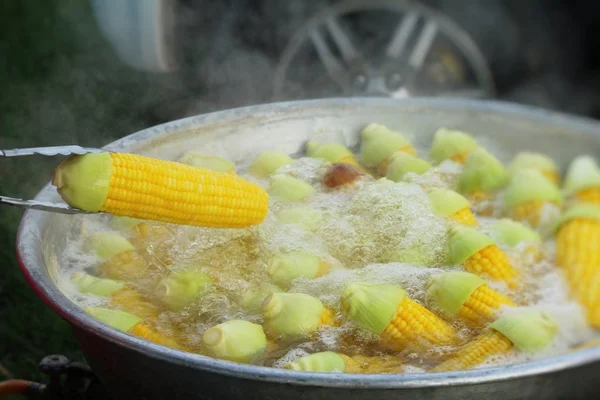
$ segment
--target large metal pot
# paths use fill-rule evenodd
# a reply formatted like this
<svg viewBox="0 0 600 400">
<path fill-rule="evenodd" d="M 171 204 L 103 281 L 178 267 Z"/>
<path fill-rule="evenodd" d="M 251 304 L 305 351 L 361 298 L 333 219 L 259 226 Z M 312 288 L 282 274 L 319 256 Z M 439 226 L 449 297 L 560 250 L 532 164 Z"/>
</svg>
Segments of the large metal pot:
<svg viewBox="0 0 600 400">
<path fill-rule="evenodd" d="M 48 305 L 70 323 L 90 365 L 115 398 L 130 399 L 296 399 L 327 399 L 342 398 L 363 399 L 404 398 L 419 399 L 500 398 L 504 400 L 525 398 L 558 399 L 591 398 L 600 388 L 596 377 L 600 370 L 600 345 L 525 364 L 450 373 L 387 375 L 364 375 L 304 373 L 231 363 L 165 348 L 116 331 L 89 317 L 61 291 L 58 261 L 68 239 L 67 231 L 77 217 L 28 210 L 23 217 L 18 235 L 18 255 L 23 272 L 33 288 Z M 600 149 L 600 125 L 594 121 L 531 108 L 501 103 L 444 99 L 391 100 L 387 99 L 334 99 L 264 105 L 214 113 L 185 119 L 141 131 L 109 145 L 109 149 L 135 152 L 168 159 L 176 158 L 186 149 L 202 149 L 215 154 L 225 154 L 237 162 L 243 162 L 261 150 L 271 148 L 290 153 L 298 153 L 308 137 L 343 141 L 350 146 L 357 145 L 359 129 L 367 123 L 376 121 L 415 135 L 414 141 L 427 147 L 435 130 L 440 126 L 461 128 L 475 133 L 482 142 L 492 138 L 505 162 L 516 150 L 536 149 L 552 156 L 563 166 L 575 155 L 583 153 L 598 154 Z M 58 200 L 58 195 L 47 185 L 37 196 L 38 200 Z"/>
</svg>

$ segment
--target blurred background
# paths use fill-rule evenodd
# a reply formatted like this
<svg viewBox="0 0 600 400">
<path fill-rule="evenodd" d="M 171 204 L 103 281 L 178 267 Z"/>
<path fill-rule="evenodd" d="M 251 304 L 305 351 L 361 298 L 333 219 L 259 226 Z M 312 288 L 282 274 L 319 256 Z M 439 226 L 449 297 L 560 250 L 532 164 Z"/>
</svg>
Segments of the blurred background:
<svg viewBox="0 0 600 400">
<path fill-rule="evenodd" d="M 97 147 L 147 127 L 178 118 L 221 109 L 280 100 L 342 96 L 449 96 L 498 99 L 533 105 L 596 118 L 600 118 L 600 37 L 595 26 L 600 5 L 595 1 L 539 0 L 448 0 L 424 1 L 381 0 L 341 1 L 313 0 L 3 0 L 0 4 L 0 149 L 68 144 Z M 0 218 L 0 379 L 12 377 L 39 379 L 37 364 L 44 355 L 58 353 L 81 359 L 67 324 L 41 303 L 26 284 L 14 259 L 14 240 L 22 210 L 1 207 Z M 50 171 L 58 160 L 28 159 L 1 160 L 0 194 L 31 198 L 50 178 Z"/>
</svg>

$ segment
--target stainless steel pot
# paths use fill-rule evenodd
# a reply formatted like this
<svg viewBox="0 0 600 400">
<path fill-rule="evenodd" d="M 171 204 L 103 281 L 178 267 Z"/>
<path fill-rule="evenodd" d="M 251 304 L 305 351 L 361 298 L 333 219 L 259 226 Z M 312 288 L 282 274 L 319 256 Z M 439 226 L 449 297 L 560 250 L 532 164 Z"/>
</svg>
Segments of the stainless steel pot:
<svg viewBox="0 0 600 400">
<path fill-rule="evenodd" d="M 600 372 L 600 346 L 575 351 L 558 356 L 524 364 L 449 373 L 386 375 L 365 375 L 304 373 L 231 363 L 165 348 L 116 331 L 88 316 L 62 292 L 58 263 L 69 237 L 66 230 L 81 217 L 51 214 L 39 211 L 27 211 L 22 220 L 18 235 L 18 257 L 24 274 L 33 288 L 48 305 L 70 323 L 89 363 L 116 399 L 132 399 L 309 399 L 415 399 L 500 398 L 504 400 L 527 398 L 554 399 L 591 398 L 600 388 L 596 375 Z M 350 146 L 358 144 L 358 128 L 375 121 L 415 134 L 414 142 L 425 147 L 430 143 L 433 132 L 440 126 L 461 128 L 477 134 L 480 141 L 493 140 L 501 158 L 507 159 L 517 150 L 538 150 L 553 156 L 563 167 L 574 156 L 581 153 L 600 154 L 600 124 L 590 120 L 505 103 L 443 99 L 392 100 L 388 99 L 333 99 L 263 105 L 209 114 L 176 121 L 139 132 L 108 145 L 109 149 L 135 152 L 168 159 L 177 157 L 186 149 L 203 149 L 208 152 L 227 155 L 237 162 L 244 162 L 263 149 L 276 149 L 289 153 L 298 153 L 308 137 L 343 141 Z M 36 200 L 59 200 L 56 192 L 48 185 L 37 195 Z"/>
</svg>

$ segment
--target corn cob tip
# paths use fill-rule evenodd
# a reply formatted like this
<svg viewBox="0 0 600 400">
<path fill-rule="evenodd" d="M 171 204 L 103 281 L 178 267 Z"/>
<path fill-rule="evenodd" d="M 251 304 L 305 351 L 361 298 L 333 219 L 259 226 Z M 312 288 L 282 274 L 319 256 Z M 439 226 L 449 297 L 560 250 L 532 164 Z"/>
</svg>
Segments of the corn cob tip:
<svg viewBox="0 0 600 400">
<path fill-rule="evenodd" d="M 112 216 L 110 221 L 109 226 L 113 229 L 121 231 L 128 231 L 132 229 L 139 224 L 143 222 L 142 220 L 136 218 L 117 216 Z"/>
<path fill-rule="evenodd" d="M 479 147 L 472 151 L 468 157 L 464 166 L 463 172 L 460 174 L 458 182 L 459 191 L 463 193 L 472 193 L 478 191 L 482 191 L 486 192 L 496 190 L 504 186 L 507 180 L 507 175 L 504 167 L 501 162 L 483 148 Z"/>
<path fill-rule="evenodd" d="M 403 135 L 398 132 L 391 130 L 385 126 L 378 124 L 369 124 L 361 131 L 361 141 L 360 152 L 361 158 L 364 164 L 371 167 L 379 167 L 380 171 L 385 174 L 385 168 L 381 168 L 395 152 L 401 151 L 414 154 L 415 151 L 411 144 Z"/>
<path fill-rule="evenodd" d="M 325 275 L 329 270 L 330 266 L 319 257 L 315 255 L 300 251 L 293 251 L 286 254 L 278 254 L 271 258 L 268 263 L 267 272 L 269 276 L 276 284 L 287 285 L 293 280 L 299 277 L 305 277 L 310 279 Z"/>
<path fill-rule="evenodd" d="M 320 224 L 323 218 L 322 213 L 318 210 L 307 207 L 299 206 L 297 207 L 287 208 L 280 211 L 276 214 L 277 217 L 280 222 L 288 224 L 297 224 L 310 231 L 315 230 Z"/>
<path fill-rule="evenodd" d="M 268 192 L 271 196 L 293 202 L 301 201 L 315 193 L 315 189 L 310 184 L 288 175 L 274 175 L 271 180 L 271 184 Z"/>
<path fill-rule="evenodd" d="M 431 164 L 424 160 L 413 156 L 404 152 L 397 152 L 392 156 L 387 169 L 386 177 L 391 180 L 397 182 L 402 180 L 407 173 L 411 173 L 422 174 L 426 172 L 432 167 Z"/>
<path fill-rule="evenodd" d="M 449 249 L 448 254 L 448 261 L 453 265 L 460 265 L 476 253 L 488 246 L 494 244 L 493 240 L 485 234 L 473 228 L 458 225 L 451 228 L 449 235 L 448 244 Z"/>
<path fill-rule="evenodd" d="M 243 363 L 253 363 L 263 356 L 267 347 L 267 340 L 264 332 L 261 326 L 244 320 L 231 320 L 226 322 L 212 327 L 205 331 L 203 335 L 203 342 L 208 351 L 216 358 Z"/>
<path fill-rule="evenodd" d="M 463 196 L 451 190 L 437 188 L 428 192 L 428 195 L 435 213 L 442 217 L 447 217 L 459 211 L 460 210 L 470 208 L 470 202 Z"/>
<path fill-rule="evenodd" d="M 520 152 L 512 160 L 508 168 L 509 173 L 512 175 L 521 170 L 528 169 L 533 169 L 537 170 L 546 176 L 558 175 L 559 171 L 557 166 L 553 159 L 544 154 L 532 152 Z"/>
<path fill-rule="evenodd" d="M 559 327 L 557 323 L 546 313 L 536 310 L 521 310 L 500 317 L 489 326 L 502 334 L 506 337 L 522 352 L 535 352 L 547 347 L 557 334 Z"/>
<path fill-rule="evenodd" d="M 320 159 L 333 163 L 349 162 L 353 163 L 354 156 L 352 152 L 345 146 L 339 143 L 319 143 L 315 141 L 308 141 L 306 145 L 306 153 L 308 157 Z"/>
<path fill-rule="evenodd" d="M 73 155 L 62 162 L 54 169 L 52 181 L 58 192 L 68 205 L 73 207 L 88 211 L 100 211 L 108 196 L 110 179 L 112 172 L 112 162 L 109 153 L 99 153 L 80 155 Z"/>
<path fill-rule="evenodd" d="M 327 351 L 312 354 L 300 358 L 286 365 L 285 368 L 297 371 L 314 372 L 345 372 L 346 366 L 345 362 L 342 356 L 334 352 Z"/>
<path fill-rule="evenodd" d="M 192 166 L 206 169 L 219 172 L 232 173 L 234 172 L 235 164 L 232 162 L 224 158 L 216 156 L 212 156 L 206 155 L 196 151 L 190 151 L 181 156 L 178 160 L 178 162 Z"/>
<path fill-rule="evenodd" d="M 508 211 L 522 204 L 533 201 L 538 201 L 543 202 L 548 201 L 560 205 L 563 201 L 562 195 L 557 185 L 550 181 L 540 172 L 534 169 L 523 169 L 514 173 L 505 190 L 503 198 L 504 206 Z"/>
<path fill-rule="evenodd" d="M 79 292 L 84 293 L 88 293 L 103 297 L 108 296 L 124 287 L 126 283 L 114 280 L 101 278 L 96 277 L 83 272 L 77 272 L 72 275 L 72 281 Z"/>
<path fill-rule="evenodd" d="M 264 178 L 270 175 L 277 170 L 282 167 L 293 163 L 294 160 L 291 157 L 284 153 L 272 151 L 265 151 L 258 155 L 253 161 L 248 170 L 248 173 L 258 178 Z"/>
<path fill-rule="evenodd" d="M 505 218 L 496 222 L 493 227 L 493 236 L 498 242 L 508 246 L 513 247 L 523 242 L 538 244 L 542 244 L 542 239 L 538 232 L 518 222 Z"/>
<path fill-rule="evenodd" d="M 455 130 L 451 130 L 444 128 L 442 128 L 437 130 L 434 136 L 429 155 L 436 165 L 447 159 L 450 159 L 456 156 L 469 153 L 477 148 L 476 142 L 471 135 L 461 131 Z"/>
<path fill-rule="evenodd" d="M 402 301 L 407 293 L 398 286 L 392 285 L 383 285 L 364 283 L 352 283 L 345 287 L 341 299 L 342 310 L 345 315 L 356 323 L 363 329 L 369 332 L 379 335 L 383 332 L 395 315 L 398 306 Z"/>
<path fill-rule="evenodd" d="M 475 290 L 487 282 L 476 275 L 467 272 L 457 271 L 435 274 L 430 277 L 426 285 L 427 301 L 435 307 L 439 309 L 448 315 L 453 316 L 457 315 L 461 308 Z"/>
<path fill-rule="evenodd" d="M 264 325 L 268 332 L 275 336 L 279 335 L 295 337 L 307 335 L 317 330 L 322 323 L 322 318 L 325 308 L 319 299 L 302 293 L 271 293 L 265 298 L 262 308 L 265 323 Z"/>
<path fill-rule="evenodd" d="M 211 277 L 199 268 L 193 268 L 193 269 L 174 271 L 160 281 L 157 287 L 157 295 L 166 306 L 172 311 L 178 311 L 203 294 L 213 282 Z"/>
<path fill-rule="evenodd" d="M 106 232 L 97 232 L 91 235 L 84 243 L 83 247 L 85 251 L 96 253 L 102 260 L 107 260 L 120 253 L 133 250 L 134 246 L 124 237 L 114 233 L 105 231 Z"/>
<path fill-rule="evenodd" d="M 247 310 L 253 313 L 257 313 L 261 311 L 262 305 L 266 297 L 272 293 L 280 293 L 284 291 L 278 286 L 267 282 L 263 282 L 257 289 L 246 292 L 243 297 L 241 301 L 242 306 Z"/>
<path fill-rule="evenodd" d="M 591 219 L 595 220 L 600 221 L 600 206 L 591 204 L 581 203 L 580 204 L 576 204 L 566 210 L 555 223 L 553 231 L 555 231 L 561 227 L 565 223 L 574 219 L 581 218 Z"/>
<path fill-rule="evenodd" d="M 565 176 L 563 188 L 566 195 L 570 196 L 583 189 L 594 187 L 600 187 L 600 169 L 594 158 L 590 156 L 578 156 L 572 161 L 567 170 L 566 176 Z"/>
<path fill-rule="evenodd" d="M 134 326 L 142 321 L 142 319 L 132 314 L 123 311 L 110 309 L 99 307 L 86 307 L 85 310 L 90 315 L 104 323 L 114 328 L 124 332 L 129 332 Z"/>
</svg>

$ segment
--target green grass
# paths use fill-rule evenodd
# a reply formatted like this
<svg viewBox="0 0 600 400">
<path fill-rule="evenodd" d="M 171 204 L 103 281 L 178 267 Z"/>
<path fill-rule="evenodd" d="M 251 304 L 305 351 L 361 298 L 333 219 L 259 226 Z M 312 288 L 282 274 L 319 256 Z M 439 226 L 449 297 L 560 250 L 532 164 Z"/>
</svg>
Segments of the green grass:
<svg viewBox="0 0 600 400">
<path fill-rule="evenodd" d="M 71 0 L 2 0 L 0 7 L 0 120 L 0 148 L 6 149 L 18 147 L 72 144 L 76 143 L 86 146 L 97 146 L 161 121 L 154 116 L 156 110 L 169 101 L 161 81 L 128 68 L 118 61 L 111 48 L 99 34 L 87 1 Z M 3 368 L 16 378 L 40 380 L 37 364 L 43 356 L 59 352 L 74 360 L 83 360 L 68 325 L 39 300 L 25 281 L 18 268 L 14 253 L 16 232 L 22 210 L 2 206 L 0 212 L 0 326 L 0 380 L 6 378 Z M 60 160 L 56 159 L 27 158 L 23 159 L 0 159 L 0 194 L 30 198 L 50 179 L 52 167 Z"/>
</svg>

